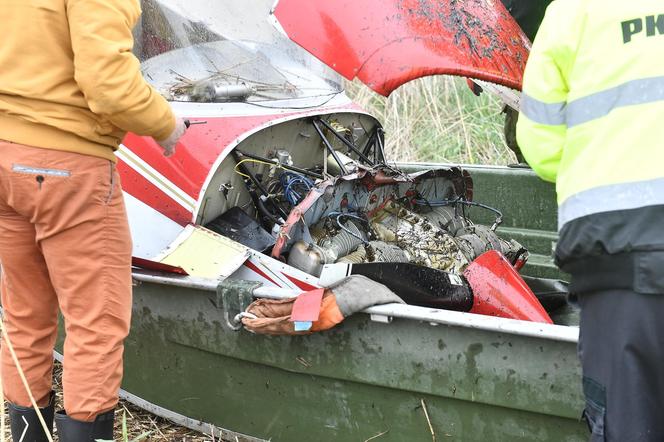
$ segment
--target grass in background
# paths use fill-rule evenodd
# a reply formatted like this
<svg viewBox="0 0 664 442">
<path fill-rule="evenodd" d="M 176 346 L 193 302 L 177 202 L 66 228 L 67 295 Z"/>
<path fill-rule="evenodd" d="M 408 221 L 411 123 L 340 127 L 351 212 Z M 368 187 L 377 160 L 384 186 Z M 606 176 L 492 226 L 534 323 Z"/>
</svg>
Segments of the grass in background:
<svg viewBox="0 0 664 442">
<path fill-rule="evenodd" d="M 361 106 L 379 119 L 386 131 L 386 151 L 390 161 L 410 161 L 473 164 L 510 164 L 516 162 L 515 156 L 506 146 L 503 133 L 504 117 L 500 100 L 486 93 L 477 98 L 471 91 L 464 79 L 436 75 L 413 81 L 401 87 L 387 99 L 375 93 L 358 81 L 346 83 L 347 94 Z"/>
</svg>

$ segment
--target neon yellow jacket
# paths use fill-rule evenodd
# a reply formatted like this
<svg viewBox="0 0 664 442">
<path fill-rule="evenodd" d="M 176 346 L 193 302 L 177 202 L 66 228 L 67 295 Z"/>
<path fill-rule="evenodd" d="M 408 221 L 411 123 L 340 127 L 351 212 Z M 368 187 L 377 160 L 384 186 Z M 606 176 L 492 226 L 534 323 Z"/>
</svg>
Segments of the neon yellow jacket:
<svg viewBox="0 0 664 442">
<path fill-rule="evenodd" d="M 664 63 L 661 58 L 664 53 L 664 4 L 659 0 L 635 0 L 628 2 L 613 0 L 556 0 L 549 7 L 532 49 L 525 73 L 522 111 L 517 129 L 518 142 L 529 164 L 543 179 L 557 182 L 558 201 L 561 206 L 571 197 L 585 191 L 604 186 L 664 178 Z"/>
<path fill-rule="evenodd" d="M 33 146 L 81 153 L 115 160 L 114 153 L 125 133 L 131 131 L 141 135 L 149 135 L 161 140 L 167 138 L 175 128 L 175 118 L 167 102 L 142 78 L 138 61 L 131 52 L 133 43 L 132 30 L 141 13 L 138 0 L 8 0 L 1 3 L 0 14 L 3 34 L 0 46 L 0 139 Z"/>
<path fill-rule="evenodd" d="M 574 275 L 596 273 L 595 283 L 607 282 L 619 267 L 634 273 L 618 278 L 636 286 L 650 286 L 639 280 L 639 275 L 646 277 L 643 269 L 664 267 L 664 64 L 664 3 L 660 0 L 555 0 L 549 7 L 535 40 L 525 72 L 521 112 L 517 129 L 518 142 L 527 161 L 541 178 L 556 183 L 558 197 L 560 238 L 556 253 L 557 262 Z M 664 275 L 657 288 L 652 290 L 664 293 Z M 652 260 L 654 251 L 659 258 Z"/>
</svg>

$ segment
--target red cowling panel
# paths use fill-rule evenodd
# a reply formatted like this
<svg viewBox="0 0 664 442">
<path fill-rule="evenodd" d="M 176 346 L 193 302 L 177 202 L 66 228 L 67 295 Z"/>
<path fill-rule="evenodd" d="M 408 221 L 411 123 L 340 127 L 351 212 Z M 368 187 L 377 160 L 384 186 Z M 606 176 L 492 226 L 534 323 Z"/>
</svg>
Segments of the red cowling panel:
<svg viewBox="0 0 664 442">
<path fill-rule="evenodd" d="M 521 90 L 522 77 L 530 45 L 529 41 L 500 0 L 350 0 L 324 1 L 302 0 L 279 0 L 274 13 L 290 38 L 348 79 L 358 78 L 378 93 L 386 96 L 404 83 L 420 77 L 438 74 L 458 75 L 492 82 Z"/>
<path fill-rule="evenodd" d="M 472 313 L 553 324 L 553 322 L 536 297 L 511 264 L 498 251 L 489 251 L 478 258 L 468 266 L 464 273 L 473 291 L 474 297 L 474 303 L 470 312 Z"/>
<path fill-rule="evenodd" d="M 178 267 L 159 262 L 137 257 L 132 257 L 132 266 L 138 267 L 144 269 L 177 274 L 181 275 L 188 276 L 188 274 L 185 270 L 180 267 Z"/>
</svg>

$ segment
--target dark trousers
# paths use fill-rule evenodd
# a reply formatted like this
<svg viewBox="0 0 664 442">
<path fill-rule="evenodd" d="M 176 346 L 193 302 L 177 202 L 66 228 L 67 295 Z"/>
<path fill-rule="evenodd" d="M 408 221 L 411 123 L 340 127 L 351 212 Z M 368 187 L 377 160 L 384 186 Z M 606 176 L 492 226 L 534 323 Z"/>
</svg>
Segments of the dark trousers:
<svg viewBox="0 0 664 442">
<path fill-rule="evenodd" d="M 579 352 L 583 368 L 583 386 L 586 399 L 586 410 L 585 414 L 592 431 L 591 441 L 627 442 L 632 441 L 664 441 L 664 295 L 646 295 L 627 290 L 611 290 L 583 294 L 578 297 L 581 308 L 581 318 Z"/>
</svg>

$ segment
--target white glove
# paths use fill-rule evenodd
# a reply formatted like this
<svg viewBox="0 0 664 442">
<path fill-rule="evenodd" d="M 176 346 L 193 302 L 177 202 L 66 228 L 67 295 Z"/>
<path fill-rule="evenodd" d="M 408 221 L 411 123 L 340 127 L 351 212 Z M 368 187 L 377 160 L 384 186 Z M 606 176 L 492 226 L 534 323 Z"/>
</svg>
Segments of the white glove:
<svg viewBox="0 0 664 442">
<path fill-rule="evenodd" d="M 172 156 L 175 152 L 175 148 L 179 140 L 184 134 L 187 129 L 183 118 L 177 118 L 175 128 L 171 134 L 167 139 L 163 140 L 157 140 L 157 142 L 164 150 L 163 154 L 167 157 Z"/>
</svg>

